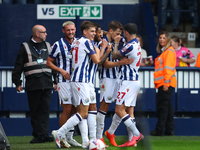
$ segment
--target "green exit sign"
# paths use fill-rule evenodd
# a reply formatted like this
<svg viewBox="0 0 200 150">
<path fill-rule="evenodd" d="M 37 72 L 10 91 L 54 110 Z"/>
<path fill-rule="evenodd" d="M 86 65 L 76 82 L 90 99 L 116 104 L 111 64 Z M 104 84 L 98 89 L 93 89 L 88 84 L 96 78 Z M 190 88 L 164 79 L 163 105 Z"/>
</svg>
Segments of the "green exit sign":
<svg viewBox="0 0 200 150">
<path fill-rule="evenodd" d="M 101 19 L 102 19 L 102 11 L 101 6 L 89 6 L 85 5 L 87 6 L 60 6 L 59 9 L 59 17 L 67 17 L 71 18 L 72 17 L 76 17 L 77 15 L 81 17 L 79 18 L 86 19 L 93 19 L 91 18 L 98 19 L 96 18 Z"/>
<path fill-rule="evenodd" d="M 81 19 L 102 19 L 102 5 L 37 5 L 37 19 L 76 19 L 74 18 L 78 15 L 80 18 Z"/>
</svg>

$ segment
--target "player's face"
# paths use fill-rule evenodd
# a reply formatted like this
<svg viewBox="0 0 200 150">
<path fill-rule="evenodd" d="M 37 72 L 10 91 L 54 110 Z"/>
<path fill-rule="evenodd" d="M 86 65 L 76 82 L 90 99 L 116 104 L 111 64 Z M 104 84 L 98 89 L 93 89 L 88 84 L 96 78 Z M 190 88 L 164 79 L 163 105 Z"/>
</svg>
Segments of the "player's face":
<svg viewBox="0 0 200 150">
<path fill-rule="evenodd" d="M 127 41 L 126 31 L 124 29 L 123 31 L 123 35 L 126 41 Z"/>
<path fill-rule="evenodd" d="M 116 30 L 111 32 L 111 40 L 114 41 L 115 37 L 119 35 L 121 35 L 122 31 L 122 29 L 121 31 L 118 27 Z"/>
<path fill-rule="evenodd" d="M 97 32 L 96 30 L 96 34 L 94 40 L 96 42 L 102 41 L 101 40 L 101 28 L 98 28 Z"/>
<path fill-rule="evenodd" d="M 159 44 L 162 46 L 160 47 L 165 47 L 167 43 L 167 39 L 165 34 L 161 34 L 159 37 Z"/>
<path fill-rule="evenodd" d="M 92 27 L 87 30 L 83 30 L 85 31 L 83 32 L 85 37 L 91 40 L 92 41 L 94 41 L 94 38 L 96 34 L 96 30 L 95 27 Z"/>
<path fill-rule="evenodd" d="M 70 25 L 66 25 L 64 28 L 63 30 L 62 28 L 63 33 L 64 33 L 66 38 L 69 39 L 73 39 L 75 36 L 76 29 L 75 25 L 71 24 Z"/>
</svg>

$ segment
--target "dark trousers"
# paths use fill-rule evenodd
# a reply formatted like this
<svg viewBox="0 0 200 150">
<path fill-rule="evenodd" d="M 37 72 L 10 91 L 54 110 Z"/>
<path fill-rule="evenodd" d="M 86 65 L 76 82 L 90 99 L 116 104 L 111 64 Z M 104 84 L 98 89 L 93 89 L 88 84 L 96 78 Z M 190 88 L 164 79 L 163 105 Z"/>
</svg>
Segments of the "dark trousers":
<svg viewBox="0 0 200 150">
<path fill-rule="evenodd" d="M 163 86 L 162 86 L 158 88 L 158 92 L 156 96 L 156 101 L 157 113 L 158 121 L 156 125 L 156 131 L 161 132 L 159 133 L 164 134 L 164 132 L 174 132 L 174 112 L 173 107 L 171 101 L 171 99 L 174 88 L 170 86 L 166 92 L 164 91 L 163 90 Z"/>
<path fill-rule="evenodd" d="M 35 137 L 44 136 L 48 136 L 49 134 L 49 118 L 50 106 L 51 98 L 52 94 L 51 93 L 52 89 L 43 89 L 45 90 L 41 90 L 27 91 L 27 93 L 29 105 L 31 117 L 31 123 L 33 130 L 32 135 Z"/>
</svg>

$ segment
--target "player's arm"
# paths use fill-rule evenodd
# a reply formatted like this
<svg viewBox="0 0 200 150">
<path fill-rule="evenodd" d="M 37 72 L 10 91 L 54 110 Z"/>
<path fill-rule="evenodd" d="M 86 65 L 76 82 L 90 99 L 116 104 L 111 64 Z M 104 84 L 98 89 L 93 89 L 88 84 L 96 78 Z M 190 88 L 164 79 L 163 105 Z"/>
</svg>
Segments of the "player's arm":
<svg viewBox="0 0 200 150">
<path fill-rule="evenodd" d="M 69 81 L 70 77 L 70 76 L 68 72 L 58 67 L 53 63 L 55 59 L 50 57 L 48 57 L 46 65 L 48 66 L 46 67 L 49 67 L 51 69 L 61 73 L 65 80 L 68 79 Z"/>
<path fill-rule="evenodd" d="M 123 58 L 122 54 L 120 53 L 118 49 L 119 43 L 121 39 L 121 36 L 119 35 L 115 37 L 115 44 L 114 49 L 112 54 L 112 58 L 115 59 L 119 59 Z"/>
<path fill-rule="evenodd" d="M 105 61 L 108 57 L 109 53 L 113 50 L 112 49 L 110 44 L 108 47 L 107 45 L 107 49 L 106 52 L 105 49 L 101 49 L 101 52 L 103 50 L 104 51 L 105 51 L 105 52 L 102 57 L 100 59 L 100 63 L 98 65 L 99 68 Z"/>
<path fill-rule="evenodd" d="M 103 65 L 104 65 L 104 66 L 106 69 L 116 67 L 117 66 L 130 64 L 135 60 L 131 58 L 127 58 L 125 57 L 119 61 L 116 62 L 108 61 L 108 57 L 106 60 Z"/>
<path fill-rule="evenodd" d="M 108 45 L 108 42 L 104 39 L 103 38 L 101 45 L 100 43 L 101 48 L 100 55 L 100 60 L 101 60 L 104 54 L 105 50 Z"/>
<path fill-rule="evenodd" d="M 100 51 L 99 49 L 95 47 L 95 52 L 92 52 L 92 54 L 90 56 L 92 60 L 95 64 L 98 64 L 100 61 L 99 55 Z"/>
</svg>

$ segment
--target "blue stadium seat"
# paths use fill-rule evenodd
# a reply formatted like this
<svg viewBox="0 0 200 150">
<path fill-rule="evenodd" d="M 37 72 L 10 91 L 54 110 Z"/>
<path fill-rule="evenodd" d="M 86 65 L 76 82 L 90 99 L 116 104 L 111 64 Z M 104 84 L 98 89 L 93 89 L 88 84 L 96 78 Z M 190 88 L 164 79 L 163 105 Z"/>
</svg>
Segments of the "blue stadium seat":
<svg viewBox="0 0 200 150">
<path fill-rule="evenodd" d="M 3 110 L 6 111 L 29 111 L 28 101 L 27 98 L 27 94 L 24 92 L 22 92 L 18 93 L 15 88 L 3 88 Z"/>
<path fill-rule="evenodd" d="M 181 112 L 186 111 L 192 112 L 195 111 L 200 111 L 200 89 L 177 89 L 177 111 Z"/>
<path fill-rule="evenodd" d="M 29 111 L 28 101 L 27 98 L 27 94 L 24 92 L 17 92 L 15 88 L 4 88 L 3 91 L 3 109 L 1 110 L 8 111 Z M 52 97 L 50 107 L 50 111 L 57 111 L 58 109 L 58 103 L 57 96 L 57 92 L 53 92 L 52 95 Z"/>
</svg>

